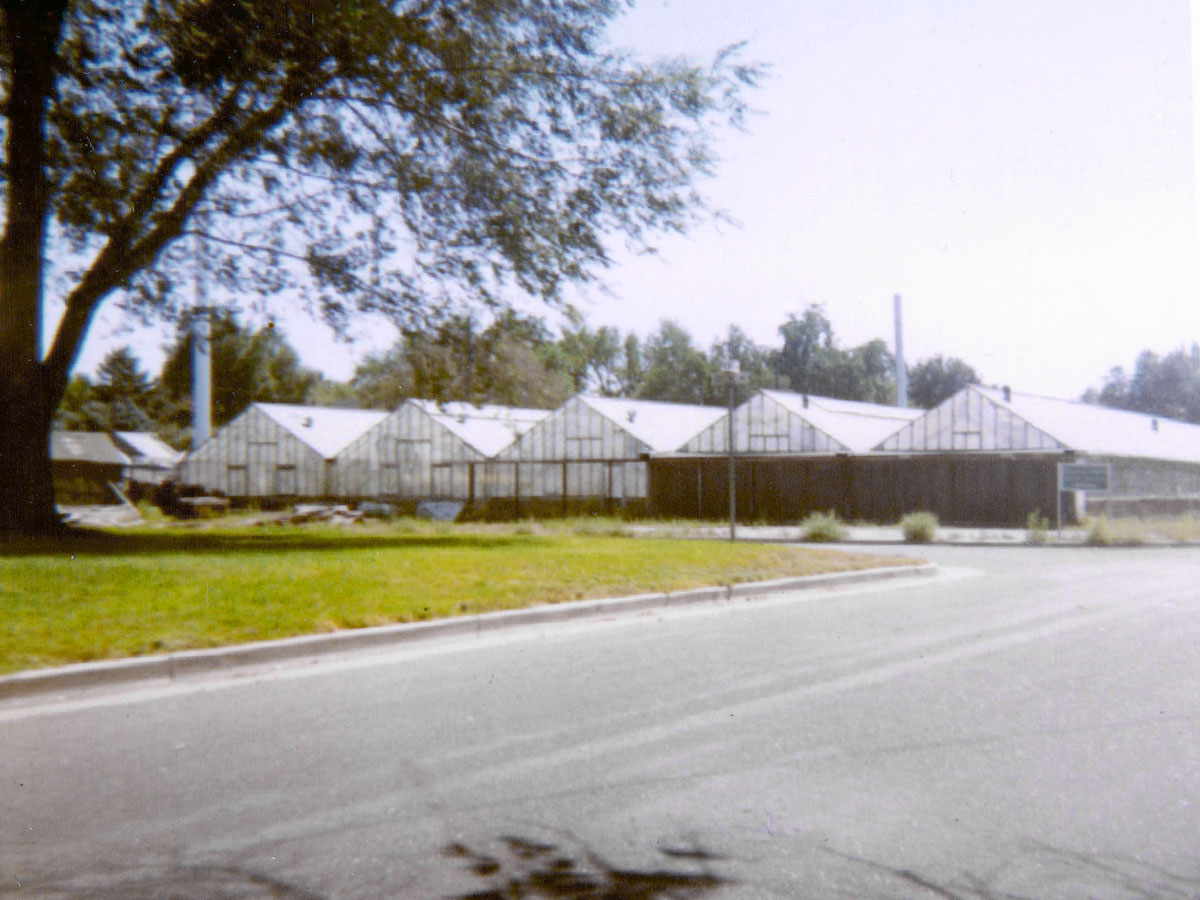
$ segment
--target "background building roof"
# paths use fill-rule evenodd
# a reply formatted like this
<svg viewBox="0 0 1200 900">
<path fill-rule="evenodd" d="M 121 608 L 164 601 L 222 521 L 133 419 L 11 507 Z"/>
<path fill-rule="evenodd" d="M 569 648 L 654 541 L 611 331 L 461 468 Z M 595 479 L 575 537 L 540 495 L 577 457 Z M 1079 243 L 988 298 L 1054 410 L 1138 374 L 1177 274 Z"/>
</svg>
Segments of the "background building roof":
<svg viewBox="0 0 1200 900">
<path fill-rule="evenodd" d="M 150 432 L 117 431 L 113 436 L 119 448 L 134 459 L 170 466 L 179 461 L 184 455 L 181 451 L 177 451 L 156 435 Z"/>
<path fill-rule="evenodd" d="M 118 465 L 129 465 L 130 459 L 118 449 L 109 435 L 105 433 L 90 432 L 60 431 L 56 430 L 51 433 L 51 460 L 62 462 L 82 462 Z"/>
</svg>

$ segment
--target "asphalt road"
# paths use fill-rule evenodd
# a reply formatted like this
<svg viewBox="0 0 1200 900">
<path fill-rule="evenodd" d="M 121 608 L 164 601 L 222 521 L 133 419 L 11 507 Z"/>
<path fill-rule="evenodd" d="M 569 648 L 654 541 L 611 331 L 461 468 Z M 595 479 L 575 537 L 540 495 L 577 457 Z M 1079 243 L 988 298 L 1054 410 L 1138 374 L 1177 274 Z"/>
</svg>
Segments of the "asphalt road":
<svg viewBox="0 0 1200 900">
<path fill-rule="evenodd" d="M 1200 879 L 1200 550 L 935 547 L 920 553 L 946 567 L 943 577 L 584 624 L 545 626 L 482 641 L 458 639 L 383 655 L 280 668 L 234 678 L 0 705 L 0 895 L 39 898 L 640 898 L 1197 897 Z"/>
</svg>

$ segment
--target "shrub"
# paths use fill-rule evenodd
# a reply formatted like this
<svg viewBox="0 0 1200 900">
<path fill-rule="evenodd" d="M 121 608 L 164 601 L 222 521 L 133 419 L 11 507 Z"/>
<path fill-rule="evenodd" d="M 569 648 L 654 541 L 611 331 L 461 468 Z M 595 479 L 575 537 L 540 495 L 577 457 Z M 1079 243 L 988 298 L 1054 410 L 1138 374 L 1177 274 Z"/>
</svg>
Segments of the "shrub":
<svg viewBox="0 0 1200 900">
<path fill-rule="evenodd" d="M 1087 544 L 1094 546 L 1108 546 L 1114 543 L 1115 537 L 1107 519 L 1100 517 L 1089 520 L 1088 525 Z"/>
<path fill-rule="evenodd" d="M 931 512 L 923 511 L 906 514 L 900 521 L 900 525 L 905 541 L 911 543 L 930 543 L 934 538 L 938 524 L 937 516 Z"/>
<path fill-rule="evenodd" d="M 800 524 L 802 531 L 802 540 L 812 542 L 831 542 L 843 539 L 846 535 L 846 531 L 833 509 L 828 512 L 814 512 L 807 516 Z"/>
<path fill-rule="evenodd" d="M 1135 545 L 1146 544 L 1148 536 L 1140 521 L 1129 519 L 1113 521 L 1102 517 L 1089 520 L 1088 525 L 1087 544 L 1094 546 Z"/>
<path fill-rule="evenodd" d="M 1040 514 L 1040 509 L 1036 509 L 1028 514 L 1026 522 L 1027 542 L 1031 544 L 1045 544 L 1048 538 L 1050 525 L 1049 520 Z"/>
</svg>

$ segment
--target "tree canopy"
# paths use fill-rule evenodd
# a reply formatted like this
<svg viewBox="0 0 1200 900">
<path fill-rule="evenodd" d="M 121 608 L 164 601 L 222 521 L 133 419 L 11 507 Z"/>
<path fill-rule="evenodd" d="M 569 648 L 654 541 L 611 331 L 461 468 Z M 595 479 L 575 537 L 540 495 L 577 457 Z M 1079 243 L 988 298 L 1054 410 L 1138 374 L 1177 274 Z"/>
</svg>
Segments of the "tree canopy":
<svg viewBox="0 0 1200 900">
<path fill-rule="evenodd" d="M 365 408 L 392 409 L 408 398 L 487 403 L 536 408 L 552 408 L 562 403 L 571 392 L 571 381 L 564 368 L 560 351 L 542 320 L 505 311 L 482 329 L 471 316 L 451 317 L 427 332 L 409 330 L 386 352 L 369 356 L 357 366 L 350 385 Z"/>
<path fill-rule="evenodd" d="M 152 418 L 157 408 L 156 386 L 145 372 L 129 346 L 112 350 L 100 364 L 95 383 L 83 376 L 74 376 L 69 383 L 55 420 L 56 426 L 68 430 L 99 431 L 135 431 L 154 430 L 156 426 Z"/>
<path fill-rule="evenodd" d="M 962 360 L 955 357 L 946 358 L 939 354 L 913 366 L 908 373 L 908 393 L 910 402 L 920 408 L 931 409 L 970 384 L 980 384 L 980 379 L 974 369 Z"/>
<path fill-rule="evenodd" d="M 173 315 L 186 305 L 197 281 L 239 297 L 300 287 L 314 309 L 336 326 L 360 311 L 376 311 L 410 324 L 477 305 L 502 306 L 511 289 L 557 303 L 567 282 L 591 279 L 608 263 L 607 241 L 617 235 L 644 249 L 658 232 L 683 230 L 709 210 L 696 184 L 711 168 L 714 129 L 744 116 L 744 93 L 759 73 L 724 54 L 705 68 L 682 61 L 643 61 L 609 48 L 604 28 L 625 4 L 614 0 L 208 0 L 0 0 L 0 85 L 4 98 L 4 223 L 0 246 L 0 410 L 8 426 L 0 435 L 0 530 L 46 530 L 56 523 L 47 455 L 49 424 L 90 323 L 110 297 L 137 316 Z M 53 299 L 66 308 L 48 348 L 39 346 L 44 308 Z M 48 271 L 46 248 L 63 264 Z"/>
<path fill-rule="evenodd" d="M 1181 347 L 1163 356 L 1146 349 L 1137 358 L 1132 376 L 1127 375 L 1122 366 L 1110 369 L 1101 387 L 1089 389 L 1082 398 L 1086 401 L 1117 408 L 1153 414 L 1188 422 L 1200 423 L 1200 345 L 1193 343 L 1189 349 Z"/>
</svg>

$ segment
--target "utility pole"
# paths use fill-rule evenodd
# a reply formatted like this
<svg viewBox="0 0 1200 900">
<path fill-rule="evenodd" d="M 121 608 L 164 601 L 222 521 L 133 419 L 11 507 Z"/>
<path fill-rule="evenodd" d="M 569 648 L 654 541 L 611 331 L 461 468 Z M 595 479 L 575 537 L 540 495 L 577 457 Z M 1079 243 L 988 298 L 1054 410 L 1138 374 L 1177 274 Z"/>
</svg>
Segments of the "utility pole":
<svg viewBox="0 0 1200 900">
<path fill-rule="evenodd" d="M 729 540 L 733 543 L 736 539 L 736 524 L 737 508 L 736 485 L 736 433 L 734 424 L 735 402 L 735 386 L 743 378 L 738 361 L 733 359 L 728 367 L 722 370 L 728 382 L 727 442 L 728 450 L 729 508 Z"/>
<path fill-rule="evenodd" d="M 907 391 L 907 371 L 904 357 L 903 342 L 902 299 L 900 294 L 894 294 L 893 299 L 894 303 L 895 351 L 895 377 L 897 390 L 896 405 L 907 409 L 908 404 Z"/>
<path fill-rule="evenodd" d="M 210 335 L 211 331 L 209 307 L 196 306 L 192 321 L 192 449 L 197 448 L 211 437 L 212 377 Z"/>
<path fill-rule="evenodd" d="M 192 427 L 191 446 L 194 450 L 210 438 L 212 430 L 211 412 L 212 406 L 212 373 L 210 340 L 211 334 L 210 308 L 206 304 L 207 300 L 203 276 L 203 261 L 201 255 L 201 243 L 198 235 L 194 235 L 192 243 L 193 249 L 193 315 L 191 323 L 192 333 Z"/>
</svg>

